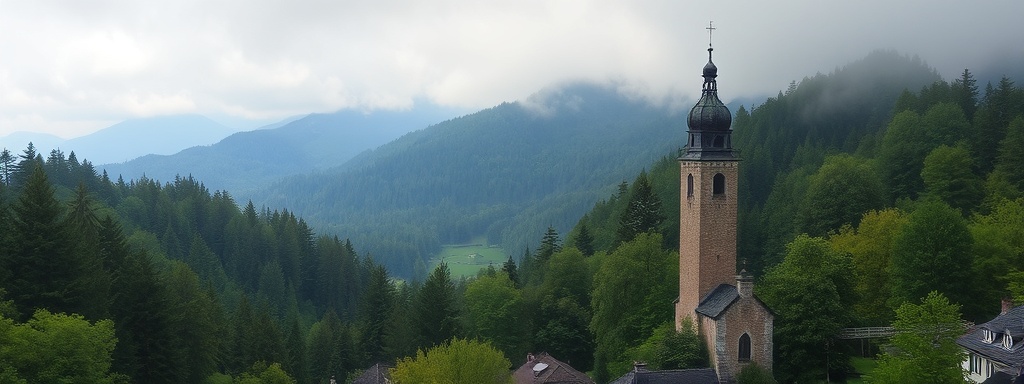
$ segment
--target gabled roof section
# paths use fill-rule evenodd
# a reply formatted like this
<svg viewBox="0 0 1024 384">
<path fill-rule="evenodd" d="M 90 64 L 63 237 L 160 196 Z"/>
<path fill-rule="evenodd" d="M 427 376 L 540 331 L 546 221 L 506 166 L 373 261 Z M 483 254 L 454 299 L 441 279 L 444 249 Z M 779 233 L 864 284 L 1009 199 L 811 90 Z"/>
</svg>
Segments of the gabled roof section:
<svg viewBox="0 0 1024 384">
<path fill-rule="evenodd" d="M 707 294 L 701 301 L 695 311 L 698 313 L 711 318 L 716 319 L 734 302 L 740 298 L 739 293 L 735 286 L 723 283 Z"/>
<path fill-rule="evenodd" d="M 650 371 L 643 369 L 638 369 L 628 372 L 614 381 L 609 384 L 673 384 L 677 383 L 700 384 L 719 384 L 718 378 L 715 372 L 712 368 L 702 368 L 700 369 L 690 369 L 672 370 Z"/>
<path fill-rule="evenodd" d="M 1024 363 L 1024 342 L 1017 343 L 1024 337 L 1024 306 L 1018 306 L 1008 311 L 987 322 L 974 327 L 956 340 L 957 344 L 1002 366 L 1012 373 L 1016 373 Z M 1008 349 L 1004 347 L 1003 338 L 1007 335 L 1013 340 L 1012 347 Z M 986 331 L 995 334 L 991 343 L 985 342 L 984 337 Z"/>
<path fill-rule="evenodd" d="M 528 356 L 528 361 L 513 372 L 513 380 L 518 384 L 550 383 L 569 384 L 594 384 L 594 381 L 585 374 L 578 371 L 567 364 L 558 360 L 546 353 L 541 353 L 536 355 L 532 355 L 532 361 Z"/>
<path fill-rule="evenodd" d="M 367 369 L 358 377 L 351 384 L 388 384 L 392 383 L 390 376 L 389 369 L 390 367 L 380 363 L 378 363 Z"/>
</svg>

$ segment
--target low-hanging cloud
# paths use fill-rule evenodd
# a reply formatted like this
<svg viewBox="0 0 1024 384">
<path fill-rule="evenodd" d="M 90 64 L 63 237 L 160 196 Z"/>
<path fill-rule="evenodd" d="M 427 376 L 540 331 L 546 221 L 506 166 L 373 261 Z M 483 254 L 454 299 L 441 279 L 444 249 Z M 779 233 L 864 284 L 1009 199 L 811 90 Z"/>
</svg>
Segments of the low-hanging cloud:
<svg viewBox="0 0 1024 384">
<path fill-rule="evenodd" d="M 1002 0 L 973 3 L 910 1 L 825 2 L 808 0 L 745 3 L 731 2 L 532 0 L 499 3 L 456 0 L 424 1 L 157 1 L 143 0 L 131 2 L 0 2 L 0 136 L 19 130 L 47 132 L 71 138 L 126 118 L 172 113 L 186 113 L 264 119 L 347 108 L 408 108 L 418 100 L 471 109 L 522 99 L 547 86 L 570 80 L 613 82 L 632 96 L 674 106 L 699 96 L 700 70 L 707 59 L 707 23 L 714 19 L 714 59 L 720 70 L 719 86 L 723 99 L 772 95 L 795 80 L 844 65 L 880 48 L 922 57 L 948 80 L 966 68 L 981 68 L 998 56 L 1021 57 L 1024 26 L 1017 20 L 1024 10 L 1022 1 Z"/>
</svg>

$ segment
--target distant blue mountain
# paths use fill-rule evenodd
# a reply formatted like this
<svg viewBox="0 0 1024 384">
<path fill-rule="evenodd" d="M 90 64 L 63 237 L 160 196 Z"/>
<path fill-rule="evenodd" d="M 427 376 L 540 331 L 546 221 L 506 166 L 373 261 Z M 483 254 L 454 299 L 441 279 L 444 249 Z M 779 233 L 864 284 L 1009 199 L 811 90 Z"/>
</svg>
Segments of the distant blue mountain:
<svg viewBox="0 0 1024 384">
<path fill-rule="evenodd" d="M 186 177 L 190 175 L 201 181 L 212 190 L 228 190 L 239 200 L 246 200 L 250 191 L 287 176 L 313 172 L 341 165 L 361 152 L 380 146 L 408 132 L 424 128 L 431 124 L 454 117 L 459 112 L 435 106 L 422 106 L 404 111 L 376 111 L 365 113 L 361 111 L 347 110 L 325 114 L 311 114 L 274 128 L 274 125 L 252 131 L 235 133 L 212 145 L 192 147 L 172 155 L 148 155 L 122 164 L 108 164 L 101 166 L 114 178 L 120 175 L 127 180 L 143 176 L 162 181 L 171 181 L 177 176 Z"/>
<path fill-rule="evenodd" d="M 0 139 L 0 149 L 5 148 L 13 154 L 17 155 L 21 154 L 23 150 L 27 148 L 30 141 L 36 149 L 37 153 L 42 153 L 44 157 L 52 150 L 61 146 L 65 139 L 50 134 L 19 131 L 10 134 Z"/>
<path fill-rule="evenodd" d="M 213 144 L 235 131 L 201 115 L 178 115 L 133 119 L 124 121 L 86 136 L 68 140 L 61 145 L 65 152 L 73 150 L 80 159 L 88 159 L 94 164 L 101 164 L 123 162 L 148 154 L 171 154 L 192 146 Z"/>
</svg>

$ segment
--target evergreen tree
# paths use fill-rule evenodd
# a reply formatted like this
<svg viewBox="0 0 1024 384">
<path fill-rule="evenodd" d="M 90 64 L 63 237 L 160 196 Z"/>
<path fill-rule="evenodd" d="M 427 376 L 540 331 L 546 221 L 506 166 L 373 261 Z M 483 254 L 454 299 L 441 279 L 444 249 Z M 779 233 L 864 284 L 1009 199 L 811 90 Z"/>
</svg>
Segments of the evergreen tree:
<svg viewBox="0 0 1024 384">
<path fill-rule="evenodd" d="M 584 256 L 588 257 L 594 254 L 593 238 L 586 223 L 581 220 L 578 227 L 578 231 L 574 239 L 574 246 L 582 252 Z"/>
<path fill-rule="evenodd" d="M 976 81 L 968 69 L 964 69 L 961 77 L 955 80 L 951 87 L 952 101 L 960 107 L 963 111 L 968 120 L 972 120 L 977 107 L 978 97 L 979 93 Z"/>
<path fill-rule="evenodd" d="M 15 170 L 15 158 L 7 148 L 4 148 L 0 153 L 0 183 L 9 186 L 11 185 L 12 177 Z"/>
<path fill-rule="evenodd" d="M 1017 192 L 1024 192 L 1024 117 L 1018 117 L 1009 124 L 1005 137 L 999 145 L 999 153 L 995 167 L 995 171 L 1001 174 L 1009 184 L 1016 188 Z"/>
<path fill-rule="evenodd" d="M 115 271 L 112 290 L 114 294 L 111 308 L 118 342 L 114 354 L 114 371 L 128 375 L 133 382 L 160 383 L 175 383 L 184 381 L 184 365 L 180 351 L 175 350 L 177 343 L 174 326 L 174 317 L 167 289 L 146 253 L 138 252 L 118 251 L 127 253 L 127 257 Z"/>
<path fill-rule="evenodd" d="M 82 275 L 81 260 L 76 257 L 68 226 L 64 220 L 64 209 L 54 196 L 54 192 L 41 166 L 37 165 L 13 208 L 13 215 L 10 251 L 2 262 L 10 277 L 7 288 L 10 298 L 14 300 L 22 317 L 26 318 L 36 309 L 47 309 L 54 312 L 79 313 L 86 309 L 84 286 L 86 276 Z"/>
<path fill-rule="evenodd" d="M 450 339 L 460 335 L 459 325 L 460 321 L 458 298 L 446 263 L 441 262 L 427 278 L 417 296 L 415 306 L 415 313 L 418 344 L 420 348 L 427 348 L 441 344 Z"/>
<path fill-rule="evenodd" d="M 109 298 L 111 279 L 109 272 L 105 269 L 100 242 L 100 224 L 95 212 L 96 206 L 83 183 L 79 183 L 72 201 L 68 205 L 68 212 L 65 220 L 71 236 L 75 254 L 81 268 L 80 274 L 83 287 L 83 306 L 81 314 L 90 319 L 97 319 L 108 318 Z"/>
<path fill-rule="evenodd" d="M 550 258 L 554 254 L 561 250 L 560 240 L 558 232 L 551 226 L 549 226 L 542 238 L 540 246 L 537 251 L 536 259 L 540 265 L 544 265 Z"/>
<path fill-rule="evenodd" d="M 516 288 L 521 287 L 520 279 L 517 266 L 511 255 L 510 254 L 507 260 L 503 265 L 502 269 Z"/>
<path fill-rule="evenodd" d="M 366 355 L 361 365 L 367 365 L 387 361 L 387 355 L 385 345 L 386 334 L 388 330 L 388 318 L 392 311 L 394 303 L 395 289 L 391 282 L 386 268 L 382 265 L 372 265 L 370 271 L 369 280 L 364 292 L 360 309 L 362 324 L 361 340 L 362 348 Z"/>
<path fill-rule="evenodd" d="M 648 179 L 646 171 L 642 171 L 633 184 L 629 193 L 630 198 L 625 211 L 620 218 L 617 233 L 618 243 L 630 241 L 639 233 L 657 232 L 664 218 L 661 214 L 661 202 L 659 197 L 653 192 L 653 188 Z"/>
<path fill-rule="evenodd" d="M 208 376 L 217 371 L 224 350 L 223 335 L 227 330 L 221 307 L 211 293 L 202 289 L 197 275 L 182 262 L 176 260 L 172 266 L 167 286 L 170 298 L 169 305 L 176 342 L 173 348 L 181 355 L 184 370 L 183 374 L 184 382 L 200 382 Z"/>
<path fill-rule="evenodd" d="M 307 352 L 306 345 L 303 333 L 299 323 L 297 315 L 290 315 L 288 323 L 288 331 L 285 342 L 286 342 L 287 361 L 283 363 L 283 368 L 288 372 L 300 383 L 306 383 L 310 382 L 308 375 Z"/>
</svg>

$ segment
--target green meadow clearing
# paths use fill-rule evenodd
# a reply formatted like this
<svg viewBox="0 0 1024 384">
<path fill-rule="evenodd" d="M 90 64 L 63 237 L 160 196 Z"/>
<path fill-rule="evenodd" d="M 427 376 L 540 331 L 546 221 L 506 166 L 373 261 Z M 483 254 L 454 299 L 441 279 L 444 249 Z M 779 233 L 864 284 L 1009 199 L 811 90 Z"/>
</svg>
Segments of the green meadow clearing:
<svg viewBox="0 0 1024 384">
<path fill-rule="evenodd" d="M 501 268 L 503 263 L 507 260 L 509 255 L 500 247 L 487 245 L 483 239 L 476 239 L 468 244 L 458 244 L 444 245 L 441 251 L 429 260 L 428 270 L 432 271 L 442 260 L 447 263 L 453 279 L 458 279 L 462 277 L 471 277 L 476 275 L 478 271 L 492 265 L 497 269 Z"/>
</svg>

